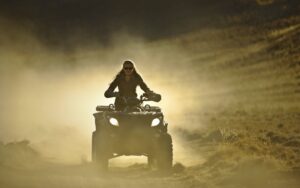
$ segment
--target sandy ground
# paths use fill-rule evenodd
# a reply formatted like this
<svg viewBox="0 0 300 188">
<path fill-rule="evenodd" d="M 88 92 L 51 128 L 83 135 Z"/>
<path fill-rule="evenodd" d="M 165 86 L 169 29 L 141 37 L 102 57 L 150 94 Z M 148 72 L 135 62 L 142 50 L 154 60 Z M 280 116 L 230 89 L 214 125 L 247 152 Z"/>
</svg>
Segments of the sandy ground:
<svg viewBox="0 0 300 188">
<path fill-rule="evenodd" d="M 204 160 L 196 165 L 185 166 L 176 162 L 172 174 L 167 175 L 148 169 L 146 163 L 136 163 L 127 167 L 121 167 L 117 165 L 112 165 L 107 173 L 100 173 L 93 164 L 88 162 L 77 165 L 65 165 L 46 163 L 31 149 L 28 143 L 22 142 L 2 146 L 1 153 L 12 154 L 19 153 L 18 157 L 2 159 L 2 164 L 0 174 L 0 182 L 2 187 L 130 187 L 200 187 L 295 187 L 299 187 L 300 167 L 300 139 L 299 135 L 300 127 L 295 125 L 299 122 L 300 114 L 297 112 L 269 114 L 263 113 L 251 113 L 244 111 L 235 111 L 219 114 L 199 114 L 198 120 L 209 124 L 208 128 L 196 131 L 188 131 L 184 129 L 176 129 L 173 134 L 179 139 L 180 143 L 190 148 L 189 155 L 185 154 L 187 162 L 194 159 L 197 164 L 198 157 Z M 183 161 L 176 161 L 184 163 L 184 158 Z"/>
</svg>

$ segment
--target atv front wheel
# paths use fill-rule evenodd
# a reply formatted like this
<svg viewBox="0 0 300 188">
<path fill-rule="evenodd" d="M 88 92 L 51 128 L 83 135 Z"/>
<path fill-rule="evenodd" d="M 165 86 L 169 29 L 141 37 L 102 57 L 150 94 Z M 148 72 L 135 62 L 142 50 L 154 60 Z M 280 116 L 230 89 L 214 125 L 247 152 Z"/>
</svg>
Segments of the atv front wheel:
<svg viewBox="0 0 300 188">
<path fill-rule="evenodd" d="M 167 171 L 171 170 L 172 166 L 173 158 L 173 150 L 172 139 L 170 135 L 168 134 L 164 134 L 159 140 L 157 144 L 157 148 L 155 152 L 155 157 L 157 164 L 157 168 L 160 170 Z"/>
<path fill-rule="evenodd" d="M 151 170 L 155 165 L 155 159 L 153 155 L 148 155 L 147 159 L 148 161 L 148 166 Z"/>
<path fill-rule="evenodd" d="M 108 169 L 109 153 L 108 149 L 109 147 L 107 143 L 105 141 L 104 135 L 100 134 L 97 134 L 95 131 L 92 136 L 92 161 L 96 163 L 96 164 L 100 169 L 101 170 L 105 171 Z"/>
</svg>

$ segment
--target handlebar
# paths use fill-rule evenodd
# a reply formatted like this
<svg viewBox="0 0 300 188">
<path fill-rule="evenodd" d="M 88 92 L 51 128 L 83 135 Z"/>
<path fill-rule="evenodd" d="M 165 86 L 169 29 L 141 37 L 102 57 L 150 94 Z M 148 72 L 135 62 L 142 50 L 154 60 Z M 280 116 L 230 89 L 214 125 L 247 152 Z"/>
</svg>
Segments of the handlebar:
<svg viewBox="0 0 300 188">
<path fill-rule="evenodd" d="M 144 93 L 144 94 L 140 96 L 140 100 L 141 102 L 146 101 L 150 101 L 159 102 L 161 99 L 161 95 L 159 94 L 157 94 L 153 92 L 149 93 Z"/>
</svg>

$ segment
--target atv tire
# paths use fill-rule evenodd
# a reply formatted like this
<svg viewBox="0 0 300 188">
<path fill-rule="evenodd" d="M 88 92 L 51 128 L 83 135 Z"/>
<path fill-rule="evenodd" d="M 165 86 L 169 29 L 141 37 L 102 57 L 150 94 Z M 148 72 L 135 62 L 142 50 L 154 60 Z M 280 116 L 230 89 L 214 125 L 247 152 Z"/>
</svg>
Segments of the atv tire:
<svg viewBox="0 0 300 188">
<path fill-rule="evenodd" d="M 173 150 L 172 139 L 170 135 L 169 134 L 165 134 L 158 140 L 157 147 L 155 153 L 156 164 L 158 169 L 158 170 L 165 171 L 170 171 L 172 167 L 173 159 Z"/>
<path fill-rule="evenodd" d="M 109 155 L 109 151 L 106 149 L 109 148 L 105 142 L 105 138 L 101 135 L 94 132 L 92 136 L 92 160 L 97 166 L 102 171 L 106 171 L 108 168 Z"/>
<path fill-rule="evenodd" d="M 155 167 L 155 159 L 153 155 L 148 155 L 147 160 L 148 161 L 148 165 L 149 169 L 151 169 Z"/>
</svg>

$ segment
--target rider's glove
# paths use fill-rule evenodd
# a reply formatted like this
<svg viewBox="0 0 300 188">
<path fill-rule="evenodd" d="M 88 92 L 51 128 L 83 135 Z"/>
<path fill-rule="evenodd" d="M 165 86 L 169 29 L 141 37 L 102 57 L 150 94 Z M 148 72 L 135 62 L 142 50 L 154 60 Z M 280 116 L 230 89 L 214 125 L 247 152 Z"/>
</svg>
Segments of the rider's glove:
<svg viewBox="0 0 300 188">
<path fill-rule="evenodd" d="M 148 98 L 152 96 L 154 93 L 154 92 L 150 90 L 148 91 L 147 92 L 143 94 L 143 96 Z"/>
<path fill-rule="evenodd" d="M 119 92 L 113 92 L 112 95 L 114 97 L 119 97 L 120 96 Z"/>
</svg>

